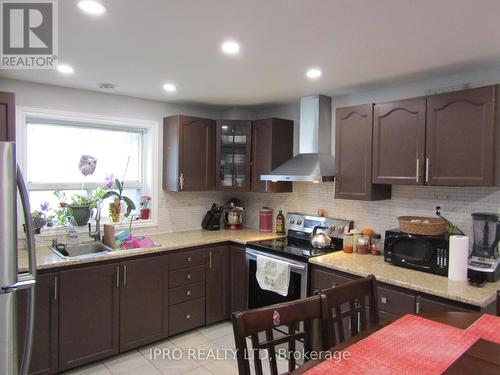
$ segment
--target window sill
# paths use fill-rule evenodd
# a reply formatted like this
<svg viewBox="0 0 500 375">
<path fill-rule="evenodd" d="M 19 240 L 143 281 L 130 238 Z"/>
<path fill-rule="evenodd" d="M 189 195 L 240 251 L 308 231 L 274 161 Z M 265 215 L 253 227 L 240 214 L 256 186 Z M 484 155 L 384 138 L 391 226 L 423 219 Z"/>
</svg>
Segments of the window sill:
<svg viewBox="0 0 500 375">
<path fill-rule="evenodd" d="M 43 228 L 40 234 L 35 236 L 44 240 L 66 235 L 67 231 L 67 227 L 54 227 L 50 228 Z M 151 219 L 146 220 L 138 220 L 132 222 L 132 230 L 139 228 L 157 227 L 158 223 L 155 220 Z M 128 229 L 130 226 L 130 221 L 127 220 L 119 223 L 115 223 L 109 222 L 101 223 L 101 236 L 103 233 L 103 224 L 107 224 L 114 225 L 117 231 L 122 230 Z M 88 226 L 75 227 L 77 232 L 81 236 L 88 234 Z M 19 240 L 25 240 L 25 236 L 23 232 L 18 235 L 20 236 Z M 91 230 L 95 230 L 94 224 Z"/>
</svg>

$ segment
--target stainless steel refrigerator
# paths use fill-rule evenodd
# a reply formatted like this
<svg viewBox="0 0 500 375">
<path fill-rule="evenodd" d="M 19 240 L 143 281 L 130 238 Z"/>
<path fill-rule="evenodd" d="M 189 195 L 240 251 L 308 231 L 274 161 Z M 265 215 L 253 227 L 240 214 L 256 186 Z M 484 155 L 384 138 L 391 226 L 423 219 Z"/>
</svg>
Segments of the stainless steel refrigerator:
<svg viewBox="0 0 500 375">
<path fill-rule="evenodd" d="M 34 235 L 29 203 L 29 198 L 25 182 L 16 161 L 15 143 L 9 142 L 0 142 L 0 373 L 7 375 L 28 374 L 33 343 L 35 303 L 36 266 Z M 25 223 L 29 264 L 29 272 L 18 274 L 18 232 L 18 220 L 17 216 L 18 192 Z M 28 301 L 27 316 L 21 319 L 27 319 L 24 346 L 19 359 L 18 351 L 17 306 L 18 290 L 27 289 Z"/>
</svg>

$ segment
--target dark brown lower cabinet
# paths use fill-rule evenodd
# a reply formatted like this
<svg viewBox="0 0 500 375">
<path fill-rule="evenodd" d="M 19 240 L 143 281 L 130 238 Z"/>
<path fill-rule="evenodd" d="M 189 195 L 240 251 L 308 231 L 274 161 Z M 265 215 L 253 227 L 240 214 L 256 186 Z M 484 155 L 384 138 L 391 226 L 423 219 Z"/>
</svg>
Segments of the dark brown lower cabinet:
<svg viewBox="0 0 500 375">
<path fill-rule="evenodd" d="M 58 365 L 58 317 L 57 274 L 42 274 L 37 277 L 36 291 L 35 322 L 34 344 L 33 348 L 29 373 L 38 375 L 53 374 L 57 373 Z M 24 337 L 26 330 L 27 308 L 27 294 L 26 290 L 22 290 L 17 293 L 18 305 L 18 316 L 19 358 L 21 361 L 24 345 Z"/>
<path fill-rule="evenodd" d="M 117 354 L 119 350 L 119 264 L 107 264 L 63 271 L 60 272 L 59 334 L 59 369 L 63 370 L 75 367 Z"/>
<path fill-rule="evenodd" d="M 206 280 L 206 324 L 210 324 L 230 318 L 229 317 L 229 297 L 230 297 L 228 289 L 229 279 L 229 267 L 228 246 L 221 246 L 207 249 Z"/>
<path fill-rule="evenodd" d="M 168 335 L 168 257 L 164 255 L 128 261 L 120 263 L 121 276 L 120 299 L 120 351 L 125 351 L 159 340 Z"/>
<path fill-rule="evenodd" d="M 247 309 L 248 283 L 248 276 L 246 260 L 246 253 L 245 248 L 236 246 L 230 246 L 230 252 L 231 272 L 230 276 L 231 304 L 230 308 L 231 312 L 243 311 Z"/>
</svg>

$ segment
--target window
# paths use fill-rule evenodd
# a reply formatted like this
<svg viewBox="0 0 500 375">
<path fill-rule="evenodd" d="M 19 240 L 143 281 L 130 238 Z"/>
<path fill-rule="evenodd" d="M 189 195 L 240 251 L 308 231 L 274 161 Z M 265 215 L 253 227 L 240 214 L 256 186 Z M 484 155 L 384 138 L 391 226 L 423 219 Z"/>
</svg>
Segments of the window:
<svg viewBox="0 0 500 375">
<path fill-rule="evenodd" d="M 92 118 L 88 116 L 62 114 L 21 109 L 19 134 L 23 142 L 22 153 L 18 158 L 22 163 L 30 194 L 31 211 L 39 210 L 41 203 L 48 202 L 51 208 L 56 209 L 59 203 L 53 192 L 59 190 L 65 193 L 68 198 L 75 194 L 91 197 L 97 188 L 104 186 L 106 178 L 112 175 L 121 181 L 125 179 L 125 188 L 123 194 L 131 199 L 136 205 L 136 213 L 139 213 L 141 195 L 149 195 L 153 197 L 152 215 L 151 220 L 156 223 L 157 214 L 155 213 L 157 173 L 156 161 L 158 153 L 156 144 L 158 124 L 115 119 Z M 94 173 L 85 177 L 79 170 L 79 163 L 82 155 L 89 155 L 98 159 Z M 111 197 L 108 202 L 104 202 L 102 216 L 105 221 Z M 18 144 L 22 142 L 18 138 Z"/>
</svg>

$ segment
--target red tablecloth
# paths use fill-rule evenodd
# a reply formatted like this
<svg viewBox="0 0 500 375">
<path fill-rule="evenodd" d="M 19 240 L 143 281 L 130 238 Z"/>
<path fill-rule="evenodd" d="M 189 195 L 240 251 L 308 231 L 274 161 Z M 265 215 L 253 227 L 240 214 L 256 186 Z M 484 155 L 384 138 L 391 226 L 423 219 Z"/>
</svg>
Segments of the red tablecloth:
<svg viewBox="0 0 500 375">
<path fill-rule="evenodd" d="M 440 374 L 447 368 L 474 343 L 478 340 L 478 336 L 471 334 L 460 329 L 413 315 L 406 315 L 400 319 L 347 348 L 342 352 L 348 352 L 350 357 L 339 361 L 333 358 L 323 362 L 306 373 L 308 375 L 341 374 L 430 374 Z"/>
<path fill-rule="evenodd" d="M 500 317 L 486 314 L 482 316 L 466 329 L 466 332 L 480 337 L 487 340 L 500 344 Z"/>
</svg>

